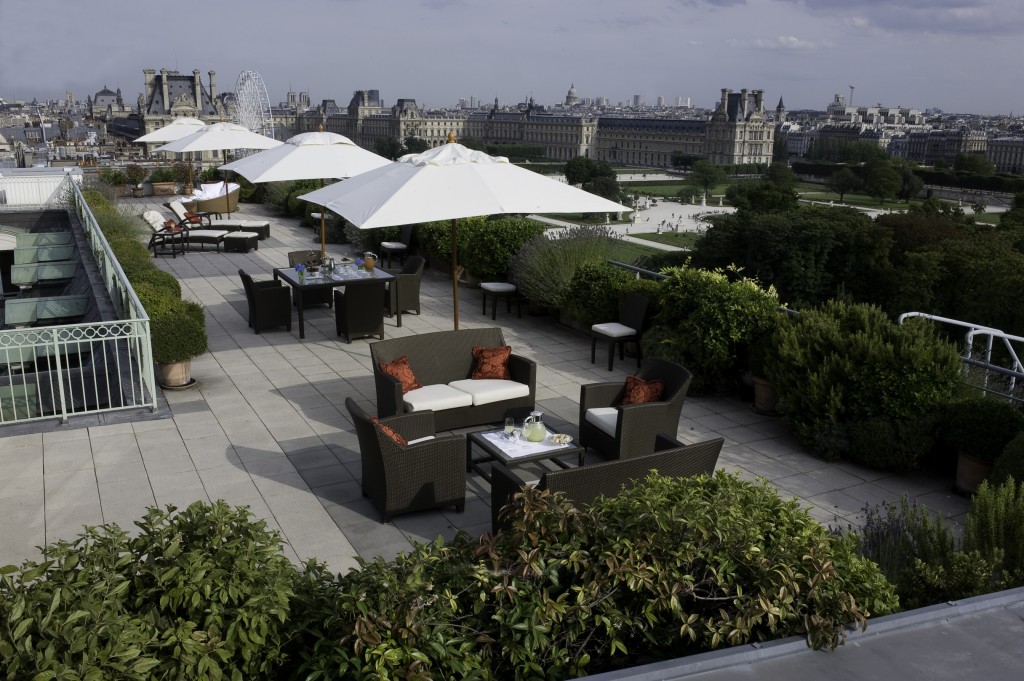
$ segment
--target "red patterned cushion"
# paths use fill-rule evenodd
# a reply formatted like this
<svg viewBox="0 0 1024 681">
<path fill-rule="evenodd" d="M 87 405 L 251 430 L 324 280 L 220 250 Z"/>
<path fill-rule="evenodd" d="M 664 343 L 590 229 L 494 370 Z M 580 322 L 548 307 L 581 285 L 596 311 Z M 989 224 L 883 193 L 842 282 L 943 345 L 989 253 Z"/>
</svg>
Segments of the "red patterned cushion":
<svg viewBox="0 0 1024 681">
<path fill-rule="evenodd" d="M 164 221 L 163 226 L 165 228 L 173 228 L 177 226 L 177 223 L 173 220 L 168 220 Z"/>
<path fill-rule="evenodd" d="M 191 223 L 195 224 L 199 224 L 202 222 L 202 218 L 191 211 L 186 211 L 185 214 L 186 219 Z"/>
<path fill-rule="evenodd" d="M 404 355 L 399 357 L 390 363 L 384 362 L 379 363 L 379 367 L 381 371 L 396 378 L 402 385 L 402 390 L 403 394 L 416 389 L 423 387 L 421 383 L 417 380 L 409 365 L 408 356 Z"/>
<path fill-rule="evenodd" d="M 508 371 L 507 364 L 511 351 L 511 346 L 502 346 L 491 348 L 480 346 L 473 346 L 472 353 L 475 360 L 475 364 L 471 379 L 509 379 L 510 375 Z"/>
<path fill-rule="evenodd" d="M 662 397 L 664 391 L 665 383 L 663 379 L 656 379 L 651 381 L 647 381 L 631 376 L 626 376 L 625 388 L 621 405 L 640 404 L 659 401 Z"/>
<path fill-rule="evenodd" d="M 399 445 L 404 447 L 408 445 L 407 441 L 404 437 L 388 426 L 380 423 L 378 417 L 374 416 L 370 419 L 382 432 L 393 440 Z"/>
</svg>

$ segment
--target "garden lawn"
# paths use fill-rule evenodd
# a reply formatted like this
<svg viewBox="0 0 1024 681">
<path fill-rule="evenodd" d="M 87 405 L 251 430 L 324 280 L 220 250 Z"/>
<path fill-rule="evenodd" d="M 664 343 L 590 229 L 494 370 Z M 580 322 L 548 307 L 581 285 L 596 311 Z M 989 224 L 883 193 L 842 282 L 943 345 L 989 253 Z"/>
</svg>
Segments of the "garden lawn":
<svg viewBox="0 0 1024 681">
<path fill-rule="evenodd" d="M 687 249 L 693 249 L 701 234 L 694 232 L 664 232 L 660 234 L 654 233 L 644 233 L 632 235 L 635 238 Z"/>
</svg>

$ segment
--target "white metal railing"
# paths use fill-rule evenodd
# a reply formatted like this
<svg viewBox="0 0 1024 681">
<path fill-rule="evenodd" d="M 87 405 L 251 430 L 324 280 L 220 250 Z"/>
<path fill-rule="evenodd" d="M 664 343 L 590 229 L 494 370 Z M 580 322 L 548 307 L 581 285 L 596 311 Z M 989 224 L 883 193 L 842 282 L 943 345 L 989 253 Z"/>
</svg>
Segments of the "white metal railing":
<svg viewBox="0 0 1024 681">
<path fill-rule="evenodd" d="M 11 208 L 54 207 L 60 206 L 66 192 L 66 186 L 72 176 L 67 174 L 35 174 L 20 176 L 5 175 L 0 170 L 0 206 Z"/>
<path fill-rule="evenodd" d="M 56 417 L 66 421 L 71 416 L 137 408 L 157 408 L 157 394 L 148 317 L 111 250 L 76 184 L 71 178 L 58 176 L 63 185 L 48 194 L 46 206 L 63 205 L 78 215 L 94 261 L 118 316 L 118 320 L 88 323 L 0 330 L 0 425 Z M 18 179 L 45 180 L 49 185 L 50 176 Z"/>
<path fill-rule="evenodd" d="M 964 365 L 963 373 L 968 384 L 987 393 L 993 393 L 1018 402 L 1024 402 L 1024 366 L 1021 362 L 1018 347 L 1024 349 L 1024 337 L 1009 334 L 997 329 L 941 316 L 918 312 L 908 312 L 899 316 L 898 324 L 911 317 L 919 317 L 964 329 L 964 343 L 961 354 Z M 997 363 L 997 359 L 1001 359 L 1003 364 Z M 997 358 L 997 353 L 1003 357 Z"/>
</svg>

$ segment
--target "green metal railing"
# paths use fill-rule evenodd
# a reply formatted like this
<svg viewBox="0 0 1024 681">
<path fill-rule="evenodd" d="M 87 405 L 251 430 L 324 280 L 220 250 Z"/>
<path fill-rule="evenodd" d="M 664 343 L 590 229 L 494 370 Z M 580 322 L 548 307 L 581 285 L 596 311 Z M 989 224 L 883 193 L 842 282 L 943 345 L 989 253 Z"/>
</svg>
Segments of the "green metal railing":
<svg viewBox="0 0 1024 681">
<path fill-rule="evenodd" d="M 151 345 L 149 318 L 113 254 L 96 220 L 72 177 L 63 177 L 58 191 L 54 191 L 52 177 L 20 178 L 17 192 L 8 192 L 6 209 L 64 208 L 78 216 L 93 260 L 117 314 L 117 319 L 112 321 L 5 329 L 0 329 L 0 425 L 55 417 L 65 421 L 72 416 L 142 408 L 157 409 L 157 394 Z M 35 191 L 26 185 L 38 179 L 42 185 Z M 24 195 L 30 199 L 23 202 L 11 201 L 15 195 Z M 81 252 L 80 258 L 84 263 L 87 254 Z"/>
</svg>

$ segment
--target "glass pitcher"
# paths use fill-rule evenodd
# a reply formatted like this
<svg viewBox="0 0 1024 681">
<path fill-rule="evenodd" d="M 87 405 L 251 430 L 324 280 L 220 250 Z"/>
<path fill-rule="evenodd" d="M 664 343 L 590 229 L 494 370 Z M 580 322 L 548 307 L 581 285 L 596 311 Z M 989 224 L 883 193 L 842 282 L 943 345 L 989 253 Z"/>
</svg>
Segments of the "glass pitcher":
<svg viewBox="0 0 1024 681">
<path fill-rule="evenodd" d="M 366 251 L 363 258 L 364 262 L 364 267 L 367 271 L 371 271 L 374 269 L 376 262 L 378 258 L 373 252 Z"/>
<path fill-rule="evenodd" d="M 527 440 L 531 442 L 540 442 L 544 440 L 546 436 L 546 429 L 543 423 L 542 418 L 543 414 L 539 411 L 534 411 L 524 420 L 524 434 Z"/>
</svg>

